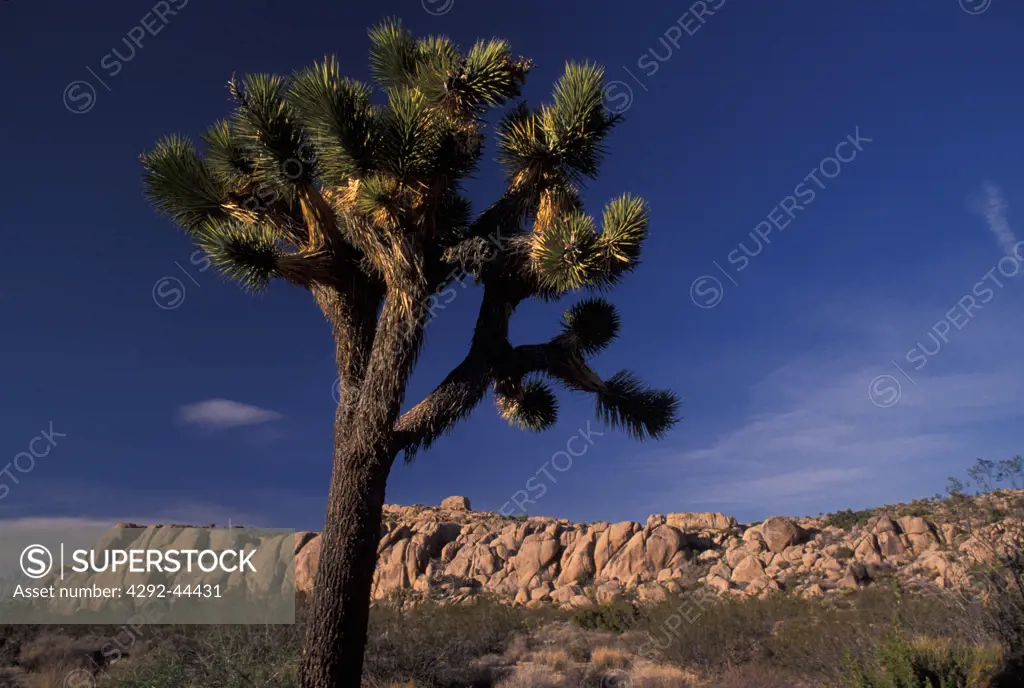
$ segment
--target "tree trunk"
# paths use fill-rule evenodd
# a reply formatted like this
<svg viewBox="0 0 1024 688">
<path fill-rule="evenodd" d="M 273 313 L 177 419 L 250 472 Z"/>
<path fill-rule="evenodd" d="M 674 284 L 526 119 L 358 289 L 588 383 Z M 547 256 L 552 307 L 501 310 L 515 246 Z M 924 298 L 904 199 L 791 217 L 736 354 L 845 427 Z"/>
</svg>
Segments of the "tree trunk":
<svg viewBox="0 0 1024 688">
<path fill-rule="evenodd" d="M 386 453 L 372 453 L 349 445 L 341 436 L 340 422 L 335 428 L 336 446 L 319 565 L 315 580 L 311 607 L 308 611 L 300 681 L 301 688 L 359 688 L 361 679 L 373 578 L 380 536 L 386 483 L 392 460 Z M 339 421 L 344 410 L 339 409 Z"/>
<path fill-rule="evenodd" d="M 394 429 L 411 371 L 422 340 L 426 294 L 412 264 L 410 281 L 386 297 L 375 330 L 368 358 L 352 356 L 351 346 L 363 347 L 370 342 L 355 342 L 340 321 L 334 321 L 339 371 L 343 384 L 357 372 L 362 372 L 357 399 L 344 399 L 336 411 L 334 428 L 335 450 L 320 556 L 307 623 L 300 675 L 300 688 L 356 688 L 360 687 L 373 580 L 380 538 L 386 482 L 397 451 L 393 441 Z M 370 330 L 363 328 L 366 341 Z"/>
</svg>

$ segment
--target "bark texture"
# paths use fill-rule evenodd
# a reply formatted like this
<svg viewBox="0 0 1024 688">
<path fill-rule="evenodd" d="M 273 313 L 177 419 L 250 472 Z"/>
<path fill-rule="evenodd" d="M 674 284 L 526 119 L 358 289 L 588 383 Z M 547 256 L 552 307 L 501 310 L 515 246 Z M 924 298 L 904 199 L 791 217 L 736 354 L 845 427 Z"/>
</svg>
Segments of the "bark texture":
<svg viewBox="0 0 1024 688">
<path fill-rule="evenodd" d="M 358 688 L 361 680 L 372 584 L 380 535 L 386 483 L 391 461 L 385 456 L 368 456 L 352 449 L 340 442 L 335 454 L 323 539 L 322 551 L 306 633 L 301 675 L 301 688 Z"/>
<path fill-rule="evenodd" d="M 321 306 L 334 325 L 342 398 L 336 413 L 334 431 L 335 448 L 320 560 L 308 619 L 300 679 L 301 688 L 336 688 L 360 686 L 374 572 L 376 565 L 387 479 L 396 454 L 391 439 L 406 386 L 423 338 L 422 305 L 427 300 L 421 290 L 412 289 L 387 295 L 376 328 L 367 329 L 375 310 L 375 299 L 364 299 L 362 308 L 341 312 L 339 302 L 327 295 L 321 295 Z"/>
</svg>

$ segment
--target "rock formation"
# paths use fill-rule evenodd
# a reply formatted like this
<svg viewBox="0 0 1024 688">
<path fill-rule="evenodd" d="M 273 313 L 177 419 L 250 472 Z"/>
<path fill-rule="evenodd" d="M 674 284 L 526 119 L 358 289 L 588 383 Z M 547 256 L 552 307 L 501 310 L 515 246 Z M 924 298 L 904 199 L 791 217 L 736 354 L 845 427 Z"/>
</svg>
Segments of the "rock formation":
<svg viewBox="0 0 1024 688">
<path fill-rule="evenodd" d="M 386 505 L 374 584 L 375 600 L 404 596 L 412 600 L 429 597 L 456 603 L 486 593 L 511 602 L 530 605 L 549 603 L 570 607 L 606 601 L 627 593 L 643 601 L 655 601 L 694 583 L 702 583 L 723 594 L 750 595 L 782 590 L 813 596 L 869 585 L 876 579 L 895 576 L 907 581 L 945 589 L 959 584 L 966 574 L 966 559 L 983 559 L 991 548 L 979 541 L 981 535 L 963 536 L 954 523 L 938 523 L 913 514 L 894 518 L 904 504 L 845 529 L 827 523 L 827 519 L 774 517 L 748 527 L 720 513 L 674 513 L 650 516 L 645 524 L 634 522 L 580 524 L 548 517 L 508 518 L 494 513 L 471 511 L 466 497 L 448 497 L 440 508 Z M 305 593 L 312 589 L 319 550 L 319 535 L 299 532 L 297 541 L 296 586 Z"/>
<path fill-rule="evenodd" d="M 674 513 L 650 516 L 644 525 L 634 521 L 583 523 L 545 517 L 511 518 L 494 513 L 472 511 L 467 497 L 447 497 L 439 507 L 385 505 L 373 590 L 374 599 L 413 602 L 428 598 L 452 604 L 486 594 L 514 604 L 578 607 L 626 596 L 641 602 L 656 602 L 677 591 L 702 584 L 722 595 L 764 595 L 781 590 L 806 596 L 826 595 L 867 586 L 893 576 L 907 584 L 945 590 L 963 584 L 971 564 L 1003 556 L 1024 542 L 1024 523 L 1006 513 L 1024 514 L 1024 491 L 1006 493 L 982 498 L 981 519 L 966 522 L 944 502 L 932 500 L 862 512 L 844 512 L 825 518 L 772 517 L 760 523 L 745 525 L 721 513 Z M 304 594 L 312 590 L 321 549 L 320 534 L 300 531 L 294 535 L 295 587 Z M 150 535 L 160 541 L 180 537 L 159 526 Z"/>
</svg>

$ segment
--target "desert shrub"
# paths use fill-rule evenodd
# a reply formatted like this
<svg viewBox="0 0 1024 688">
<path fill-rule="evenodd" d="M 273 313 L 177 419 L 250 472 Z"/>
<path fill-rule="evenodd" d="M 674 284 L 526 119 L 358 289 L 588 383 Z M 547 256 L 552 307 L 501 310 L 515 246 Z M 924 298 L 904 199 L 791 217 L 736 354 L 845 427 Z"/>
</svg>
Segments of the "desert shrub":
<svg viewBox="0 0 1024 688">
<path fill-rule="evenodd" d="M 727 598 L 720 599 L 682 595 L 648 609 L 637 639 L 640 646 L 636 649 L 641 656 L 654 657 L 659 661 L 711 671 L 748 661 L 759 654 L 759 644 L 770 635 L 776 622 L 795 613 L 786 609 L 793 605 L 798 605 L 803 601 L 782 596 L 767 599 Z"/>
<path fill-rule="evenodd" d="M 910 516 L 919 517 L 927 517 L 931 516 L 933 511 L 931 503 L 926 500 L 913 500 L 911 503 L 898 509 L 896 515 L 898 517 Z"/>
<path fill-rule="evenodd" d="M 1024 518 L 1021 497 L 1007 492 L 1003 488 L 1020 489 L 1024 482 L 1024 459 L 1019 455 L 999 462 L 979 458 L 967 472 L 970 480 L 964 481 L 950 477 L 947 488 L 948 498 L 945 503 L 952 520 L 960 531 L 968 534 L 989 555 L 987 563 L 968 566 L 969 586 L 964 592 L 966 605 L 973 598 L 981 599 L 988 630 L 997 636 L 1009 658 L 1008 665 L 1024 665 L 1024 526 L 1020 525 Z M 977 528 L 979 521 L 983 526 L 1001 523 L 1001 527 L 993 529 Z M 973 488 L 975 496 L 969 496 L 968 488 Z"/>
<path fill-rule="evenodd" d="M 847 559 L 851 558 L 855 556 L 855 551 L 848 547 L 844 546 L 841 547 L 835 552 L 834 557 L 837 559 Z"/>
<path fill-rule="evenodd" d="M 118 664 L 113 667 L 111 674 L 102 674 L 98 685 L 102 688 L 184 688 L 191 685 L 188 668 L 182 663 L 180 655 L 173 651 L 157 651 L 137 661 Z"/>
<path fill-rule="evenodd" d="M 603 686 L 620 686 L 632 688 L 684 688 L 695 685 L 692 674 L 677 667 L 665 665 L 647 665 L 636 667 L 628 673 L 628 678 L 624 677 L 624 672 L 614 672 L 607 674 Z"/>
<path fill-rule="evenodd" d="M 847 509 L 828 514 L 823 521 L 823 526 L 827 527 L 831 526 L 840 528 L 844 530 L 849 530 L 856 526 L 866 524 L 876 513 L 877 509 L 870 509 L 855 511 Z"/>
<path fill-rule="evenodd" d="M 572 621 L 581 628 L 589 630 L 605 631 L 620 634 L 636 627 L 643 620 L 644 612 L 628 601 L 621 600 L 613 602 L 577 609 L 573 614 Z"/>
<path fill-rule="evenodd" d="M 987 688 L 1003 666 L 1002 650 L 996 645 L 958 645 L 949 640 L 932 637 L 921 637 L 911 640 L 898 630 L 894 630 L 876 647 L 874 653 L 865 658 L 859 658 L 849 655 L 844 659 L 841 676 L 843 688 Z"/>
<path fill-rule="evenodd" d="M 59 633 L 43 633 L 37 637 L 22 643 L 17 661 L 18 666 L 27 672 L 40 673 L 54 666 L 65 666 L 70 668 L 103 666 L 104 661 L 102 649 L 107 640 L 96 636 L 87 636 L 75 638 Z"/>
<path fill-rule="evenodd" d="M 22 643 L 32 639 L 39 633 L 36 627 L 25 625 L 0 625 L 0 667 L 14 666 L 20 654 Z"/>
<path fill-rule="evenodd" d="M 291 688 L 296 684 L 302 636 L 300 624 L 259 626 L 255 625 L 160 627 L 159 640 L 149 652 L 130 661 L 119 662 L 99 674 L 98 688 L 247 688 L 255 685 L 267 688 Z"/>
<path fill-rule="evenodd" d="M 712 683 L 710 688 L 815 688 L 814 684 L 806 680 L 798 673 L 782 669 L 766 663 L 758 662 L 730 668 L 726 671 Z"/>
<path fill-rule="evenodd" d="M 998 523 L 1004 520 L 1008 516 L 1007 512 L 993 505 L 986 505 L 986 516 L 988 524 Z"/>
<path fill-rule="evenodd" d="M 560 674 L 546 665 L 526 664 L 514 668 L 507 677 L 493 685 L 497 688 L 560 688 L 565 685 Z M 491 683 L 481 683 L 482 686 L 491 686 Z M 598 688 L 599 684 L 593 684 L 594 688 Z"/>
<path fill-rule="evenodd" d="M 484 599 L 465 605 L 440 605 L 427 602 L 407 610 L 385 607 L 374 608 L 371 616 L 363 681 L 373 688 L 405 681 L 413 681 L 418 688 L 437 688 L 459 685 L 472 685 L 481 679 L 481 669 L 474 667 L 474 660 L 488 654 L 501 652 L 515 632 L 527 632 L 533 623 L 540 623 L 548 617 L 542 612 L 535 613 Z"/>
<path fill-rule="evenodd" d="M 972 568 L 970 578 L 971 586 L 961 591 L 962 604 L 977 609 L 985 631 L 998 640 L 1009 657 L 1024 662 L 1024 601 L 1013 578 L 998 566 L 978 566 Z"/>
<path fill-rule="evenodd" d="M 951 595 L 902 595 L 897 591 L 874 587 L 855 592 L 842 599 L 805 599 L 790 595 L 776 595 L 766 598 L 701 598 L 698 606 L 691 597 L 683 596 L 646 608 L 643 619 L 628 636 L 633 650 L 641 656 L 713 674 L 750 663 L 778 668 L 785 675 L 813 676 L 818 684 L 838 680 L 837 670 L 846 654 L 871 656 L 889 628 L 896 626 L 913 635 L 948 636 L 959 644 L 991 643 L 993 637 L 986 629 L 979 612 Z"/>
<path fill-rule="evenodd" d="M 625 652 L 617 648 L 606 647 L 602 646 L 594 649 L 589 660 L 596 666 L 601 669 L 620 669 L 627 665 L 628 656 Z"/>
</svg>

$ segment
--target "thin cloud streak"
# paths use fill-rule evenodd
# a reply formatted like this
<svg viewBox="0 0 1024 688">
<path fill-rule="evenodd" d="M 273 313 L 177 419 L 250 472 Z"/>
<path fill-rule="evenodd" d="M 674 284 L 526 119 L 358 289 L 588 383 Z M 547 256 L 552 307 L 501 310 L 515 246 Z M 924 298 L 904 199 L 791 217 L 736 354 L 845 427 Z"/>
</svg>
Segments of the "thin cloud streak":
<svg viewBox="0 0 1024 688">
<path fill-rule="evenodd" d="M 1013 429 L 1024 414 L 1024 365 L 1014 349 L 992 344 L 1019 340 L 1020 326 L 1015 319 L 989 317 L 955 340 L 922 371 L 912 371 L 914 383 L 903 377 L 900 401 L 890 408 L 879 408 L 868 395 L 869 384 L 878 374 L 901 374 L 885 362 L 892 358 L 892 341 L 899 342 L 907 328 L 904 308 L 891 309 L 863 302 L 847 310 L 849 320 L 860 323 L 869 314 L 877 327 L 850 333 L 826 317 L 818 318 L 843 336 L 828 352 L 788 351 L 777 355 L 757 377 L 749 376 L 736 402 L 747 411 L 715 435 L 692 439 L 685 450 L 660 451 L 638 467 L 652 486 L 645 495 L 656 499 L 660 509 L 678 510 L 681 493 L 689 504 L 736 514 L 793 513 L 795 508 L 813 507 L 812 511 L 879 504 L 933 494 L 943 488 L 947 476 L 959 475 L 976 456 L 999 458 L 1009 449 L 1012 455 Z M 701 425 L 700 408 L 688 418 L 691 424 Z"/>
<path fill-rule="evenodd" d="M 1009 206 L 1001 189 L 992 182 L 985 182 L 982 186 L 983 197 L 978 201 L 978 210 L 988 224 L 990 230 L 1007 256 L 1014 256 L 1014 248 L 1017 243 L 1017 239 L 1010 225 L 1008 214 Z"/>
<path fill-rule="evenodd" d="M 255 425 L 282 419 L 282 415 L 274 411 L 225 399 L 220 398 L 202 401 L 184 406 L 179 409 L 178 417 L 181 422 L 188 424 L 196 425 L 209 429 L 224 429 Z"/>
</svg>

